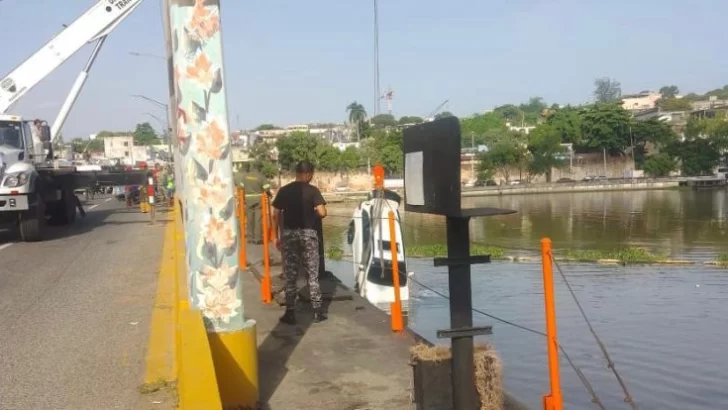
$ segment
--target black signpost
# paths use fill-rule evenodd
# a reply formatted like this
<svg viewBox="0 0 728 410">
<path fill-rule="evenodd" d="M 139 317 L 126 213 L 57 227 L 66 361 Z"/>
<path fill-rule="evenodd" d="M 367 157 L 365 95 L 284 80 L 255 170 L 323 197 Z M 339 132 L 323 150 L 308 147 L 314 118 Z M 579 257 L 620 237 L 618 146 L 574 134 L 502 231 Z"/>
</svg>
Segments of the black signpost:
<svg viewBox="0 0 728 410">
<path fill-rule="evenodd" d="M 448 117 L 436 121 L 420 124 L 404 130 L 405 180 L 405 211 L 446 216 L 448 258 L 435 258 L 434 266 L 448 266 L 450 305 L 450 329 L 437 331 L 437 338 L 450 338 L 452 342 L 452 393 L 454 410 L 471 410 L 479 407 L 474 378 L 474 353 L 473 336 L 492 334 L 492 326 L 473 326 L 471 279 L 470 265 L 490 262 L 490 255 L 470 255 L 469 222 L 471 218 L 510 214 L 516 211 L 496 208 L 461 208 L 461 135 L 458 117 Z"/>
</svg>

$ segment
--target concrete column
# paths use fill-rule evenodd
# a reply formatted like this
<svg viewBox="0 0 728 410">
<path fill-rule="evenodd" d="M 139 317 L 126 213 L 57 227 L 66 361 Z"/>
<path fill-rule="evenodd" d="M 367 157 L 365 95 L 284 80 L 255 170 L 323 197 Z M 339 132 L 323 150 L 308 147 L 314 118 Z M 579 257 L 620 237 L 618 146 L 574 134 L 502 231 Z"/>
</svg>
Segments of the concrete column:
<svg viewBox="0 0 728 410">
<path fill-rule="evenodd" d="M 238 258 L 240 233 L 235 211 L 235 195 L 232 174 L 231 146 L 227 108 L 219 0 L 173 0 L 169 6 L 169 13 L 173 52 L 173 76 L 178 107 L 177 114 L 177 135 L 184 186 L 183 205 L 190 306 L 200 309 L 207 330 L 224 408 L 252 406 L 257 402 L 258 389 L 255 321 L 245 319 Z"/>
</svg>

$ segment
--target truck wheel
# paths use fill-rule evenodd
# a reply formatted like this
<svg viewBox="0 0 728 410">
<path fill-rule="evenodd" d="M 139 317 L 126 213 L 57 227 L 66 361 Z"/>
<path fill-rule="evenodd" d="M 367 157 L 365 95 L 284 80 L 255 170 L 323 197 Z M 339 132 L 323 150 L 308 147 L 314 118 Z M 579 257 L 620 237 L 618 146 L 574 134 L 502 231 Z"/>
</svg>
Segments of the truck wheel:
<svg viewBox="0 0 728 410">
<path fill-rule="evenodd" d="M 37 204 L 20 216 L 19 225 L 21 240 L 25 242 L 34 242 L 42 240 L 42 238 L 45 226 L 45 205 L 42 199 L 38 199 Z"/>
<path fill-rule="evenodd" d="M 59 225 L 65 225 L 74 223 L 76 218 L 76 209 L 75 192 L 68 190 L 62 192 L 62 199 L 53 203 L 50 209 L 51 223 Z"/>
</svg>

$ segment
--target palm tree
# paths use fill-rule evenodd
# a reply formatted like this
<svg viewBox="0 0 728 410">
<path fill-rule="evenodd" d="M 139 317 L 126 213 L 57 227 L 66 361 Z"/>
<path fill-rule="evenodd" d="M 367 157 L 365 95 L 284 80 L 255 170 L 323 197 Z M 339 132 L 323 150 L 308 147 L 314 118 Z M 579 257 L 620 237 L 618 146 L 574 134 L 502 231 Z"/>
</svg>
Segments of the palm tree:
<svg viewBox="0 0 728 410">
<path fill-rule="evenodd" d="M 349 114 L 349 122 L 356 126 L 357 140 L 358 142 L 360 139 L 360 127 L 362 122 L 367 119 L 367 114 L 365 109 L 362 105 L 355 101 L 348 105 L 346 109 Z"/>
</svg>

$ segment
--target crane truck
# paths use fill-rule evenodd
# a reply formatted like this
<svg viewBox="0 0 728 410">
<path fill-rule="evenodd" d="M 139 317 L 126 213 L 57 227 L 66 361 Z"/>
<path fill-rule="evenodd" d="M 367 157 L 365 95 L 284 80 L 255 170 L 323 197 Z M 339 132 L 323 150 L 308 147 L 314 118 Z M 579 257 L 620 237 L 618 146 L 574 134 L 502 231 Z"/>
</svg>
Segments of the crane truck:
<svg viewBox="0 0 728 410">
<path fill-rule="evenodd" d="M 143 184 L 146 178 L 144 172 L 82 172 L 74 166 L 60 165 L 53 153 L 53 145 L 88 76 L 90 70 L 108 34 L 141 4 L 142 0 L 100 0 L 37 51 L 4 77 L 0 78 L 0 223 L 16 223 L 23 241 L 41 241 L 48 220 L 61 224 L 74 223 L 78 210 L 82 217 L 85 213 L 74 190 L 91 184 L 110 185 Z M 25 119 L 19 115 L 9 114 L 9 109 L 24 95 L 88 43 L 95 43 L 91 56 L 76 80 L 52 126 L 45 121 Z"/>
</svg>

